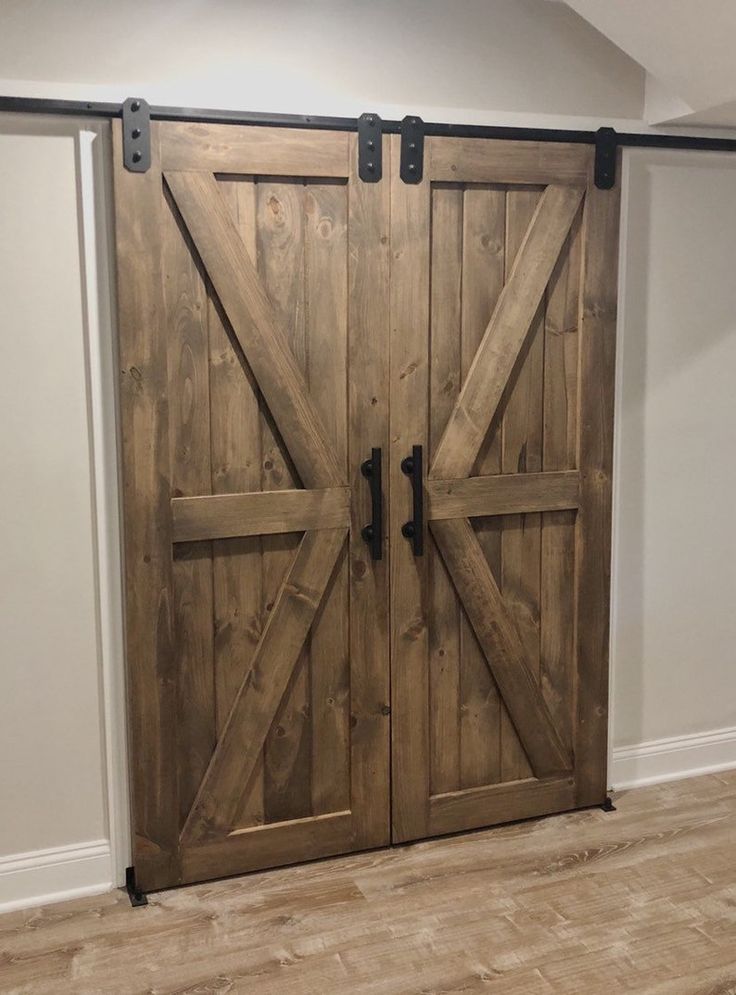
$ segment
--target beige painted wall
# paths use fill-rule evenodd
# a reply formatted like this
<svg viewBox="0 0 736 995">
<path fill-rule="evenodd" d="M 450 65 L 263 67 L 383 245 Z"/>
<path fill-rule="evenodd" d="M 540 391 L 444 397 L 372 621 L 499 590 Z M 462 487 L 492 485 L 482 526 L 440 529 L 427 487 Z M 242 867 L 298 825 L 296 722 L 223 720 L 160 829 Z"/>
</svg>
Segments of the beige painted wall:
<svg viewBox="0 0 736 995">
<path fill-rule="evenodd" d="M 736 478 L 736 394 L 733 387 L 736 368 L 736 158 L 717 154 L 637 151 L 628 153 L 619 342 L 612 655 L 613 659 L 613 781 L 621 783 L 736 762 L 736 530 L 732 524 Z"/>
<path fill-rule="evenodd" d="M 0 447 L 3 469 L 0 510 L 4 538 L 0 569 L 2 599 L 0 639 L 5 660 L 4 694 L 0 698 L 0 793 L 3 798 L 3 816 L 0 820 L 0 855 L 105 836 L 106 828 L 101 802 L 100 702 L 96 680 L 97 662 L 90 447 L 77 209 L 75 138 L 67 135 L 4 135 L 0 135 L 0 190 L 3 236 L 0 245 L 0 297 L 6 317 L 0 347 L 3 387 L 0 397 Z"/>
<path fill-rule="evenodd" d="M 486 120 L 495 112 L 640 119 L 644 96 L 644 74 L 640 67 L 566 6 L 540 0 L 261 0 L 165 0 L 129 0 L 101 5 L 98 0 L 4 0 L 0 52 L 0 77 L 9 80 L 52 81 L 65 87 L 57 94 L 87 99 L 92 92 L 117 100 L 133 94 L 145 96 L 151 103 L 277 112 L 356 116 L 367 109 L 387 117 L 415 113 L 429 120 Z"/>
<path fill-rule="evenodd" d="M 106 684 L 105 666 L 120 665 L 119 608 L 102 602 L 119 596 L 119 562 L 116 551 L 114 400 L 110 363 L 109 287 L 105 278 L 107 244 L 95 236 L 105 215 L 95 178 L 104 137 L 66 121 L 5 119 L 0 124 L 0 364 L 4 376 L 0 399 L 0 515 L 4 548 L 0 561 L 0 800 L 0 910 L 65 888 L 75 892 L 108 888 L 114 875 L 110 842 L 120 812 L 111 812 L 106 747 L 112 727 L 102 689 L 119 694 L 121 683 Z M 108 398 L 93 425 L 92 413 L 104 379 Z M 100 561 L 101 547 L 114 558 Z"/>
</svg>

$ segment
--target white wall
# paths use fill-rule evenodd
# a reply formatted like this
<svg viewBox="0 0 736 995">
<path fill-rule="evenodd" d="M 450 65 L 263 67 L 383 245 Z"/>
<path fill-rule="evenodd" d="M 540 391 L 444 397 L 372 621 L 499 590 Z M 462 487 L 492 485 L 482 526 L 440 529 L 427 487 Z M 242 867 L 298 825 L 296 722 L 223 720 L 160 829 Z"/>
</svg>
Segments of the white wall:
<svg viewBox="0 0 736 995">
<path fill-rule="evenodd" d="M 127 0 L 101 5 L 98 0 L 4 0 L 0 52 L 0 92 L 47 94 L 51 85 L 58 96 L 120 100 L 130 95 L 145 96 L 150 103 L 276 112 L 355 116 L 368 109 L 389 117 L 419 114 L 428 120 L 492 121 L 509 114 L 586 116 L 592 119 L 640 119 L 644 100 L 644 70 L 566 6 L 537 0 L 283 0 L 165 0 Z M 11 81 L 54 81 L 34 89 Z"/>
<path fill-rule="evenodd" d="M 68 122 L 38 120 L 31 123 L 7 117 L 0 124 L 0 364 L 4 382 L 0 397 L 0 519 L 4 541 L 0 567 L 0 651 L 2 655 L 2 691 L 0 698 L 0 910 L 61 891 L 84 892 L 107 889 L 119 873 L 112 856 L 125 834 L 124 780 L 115 766 L 115 784 L 108 785 L 108 743 L 121 756 L 121 728 L 104 700 L 103 688 L 121 697 L 120 591 L 115 471 L 114 399 L 105 228 L 103 135 Z"/>
<path fill-rule="evenodd" d="M 736 487 L 736 278 L 736 159 L 725 154 L 635 151 L 628 154 L 623 224 L 624 246 L 619 341 L 612 657 L 613 661 L 613 784 L 622 785 L 736 764 L 736 530 L 732 522 Z"/>
</svg>

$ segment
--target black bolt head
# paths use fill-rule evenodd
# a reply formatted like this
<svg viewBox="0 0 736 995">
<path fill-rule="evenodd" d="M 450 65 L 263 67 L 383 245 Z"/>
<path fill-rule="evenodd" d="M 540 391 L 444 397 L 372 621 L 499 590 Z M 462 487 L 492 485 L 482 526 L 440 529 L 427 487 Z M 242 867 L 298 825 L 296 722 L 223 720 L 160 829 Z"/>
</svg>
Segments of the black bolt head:
<svg viewBox="0 0 736 995">
<path fill-rule="evenodd" d="M 131 133 L 132 139 L 136 139 L 140 138 L 141 134 L 141 129 L 137 128 L 134 128 Z"/>
<path fill-rule="evenodd" d="M 142 153 L 138 150 L 137 150 L 133 152 L 132 157 L 132 161 L 136 163 L 140 162 L 142 158 Z"/>
<path fill-rule="evenodd" d="M 140 110 L 140 102 L 136 100 L 131 103 L 131 104 L 130 108 L 132 112 L 136 112 Z"/>
</svg>

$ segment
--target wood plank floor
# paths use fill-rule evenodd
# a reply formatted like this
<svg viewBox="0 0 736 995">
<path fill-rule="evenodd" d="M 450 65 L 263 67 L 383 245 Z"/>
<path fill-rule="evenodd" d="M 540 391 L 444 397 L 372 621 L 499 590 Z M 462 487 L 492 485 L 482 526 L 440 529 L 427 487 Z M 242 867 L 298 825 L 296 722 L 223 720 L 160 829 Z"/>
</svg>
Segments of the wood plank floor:
<svg viewBox="0 0 736 995">
<path fill-rule="evenodd" d="M 736 775 L 736 771 L 623 793 L 616 798 L 618 812 L 589 811 L 385 851 L 151 895 L 149 907 L 132 909 L 124 892 L 0 916 L 0 990 L 4 993 L 253 993 L 257 995 L 332 995 L 336 993 L 499 993 L 505 995 L 628 993 L 659 995 L 723 995 L 736 993 Z"/>
</svg>

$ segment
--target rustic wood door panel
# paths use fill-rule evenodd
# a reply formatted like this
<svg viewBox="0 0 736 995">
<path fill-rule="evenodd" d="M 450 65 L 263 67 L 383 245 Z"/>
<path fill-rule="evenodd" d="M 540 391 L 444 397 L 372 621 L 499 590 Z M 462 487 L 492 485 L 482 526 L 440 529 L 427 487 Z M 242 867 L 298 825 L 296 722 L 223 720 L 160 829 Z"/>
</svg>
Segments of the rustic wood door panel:
<svg viewBox="0 0 736 995">
<path fill-rule="evenodd" d="M 130 733 L 137 878 L 146 890 L 592 804 L 605 797 L 608 592 L 617 194 L 592 187 L 592 151 L 581 146 L 428 138 L 423 182 L 405 185 L 399 177 L 400 139 L 385 137 L 382 182 L 359 182 L 355 135 L 290 129 L 165 123 L 152 127 L 152 169 L 141 175 L 123 170 L 119 128 L 114 131 L 119 295 Z M 381 560 L 373 560 L 360 529 L 371 520 L 370 489 L 360 467 L 375 446 L 383 450 L 386 537 Z M 423 446 L 424 554 L 417 555 L 402 529 L 416 511 L 403 459 Z"/>
<path fill-rule="evenodd" d="M 154 888 L 388 842 L 388 621 L 386 561 L 373 561 L 359 531 L 370 518 L 369 489 L 359 467 L 375 446 L 387 447 L 386 360 L 388 349 L 388 305 L 380 303 L 388 278 L 388 188 L 358 183 L 355 137 L 311 132 L 299 136 L 263 129 L 159 124 L 153 128 L 153 166 L 144 176 L 116 170 L 131 732 L 137 875 L 143 888 Z"/>
<path fill-rule="evenodd" d="M 425 507 L 430 528 L 423 558 L 414 556 L 398 525 L 411 516 L 410 493 L 399 473 L 391 479 L 393 838 L 406 840 L 601 802 L 605 796 L 610 489 L 618 195 L 592 186 L 592 152 L 576 146 L 543 147 L 525 143 L 429 138 L 423 181 L 408 191 L 394 178 L 392 210 L 392 328 L 402 328 L 403 339 L 391 370 L 391 434 L 396 460 L 420 443 L 426 452 Z"/>
</svg>

